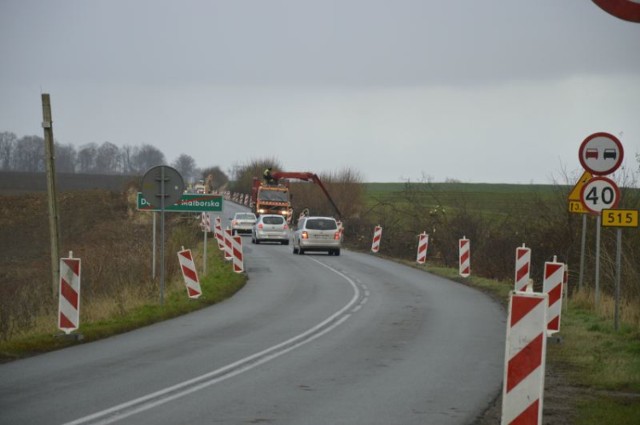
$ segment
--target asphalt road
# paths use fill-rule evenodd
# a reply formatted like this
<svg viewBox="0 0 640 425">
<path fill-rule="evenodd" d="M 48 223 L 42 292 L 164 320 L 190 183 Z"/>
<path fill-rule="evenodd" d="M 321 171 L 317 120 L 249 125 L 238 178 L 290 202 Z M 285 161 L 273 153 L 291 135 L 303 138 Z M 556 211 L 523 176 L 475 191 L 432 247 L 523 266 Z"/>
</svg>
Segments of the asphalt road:
<svg viewBox="0 0 640 425">
<path fill-rule="evenodd" d="M 292 424 L 301 425 L 354 424 L 470 424 L 487 406 L 500 389 L 504 351 L 505 313 L 501 307 L 483 294 L 468 287 L 370 255 L 345 251 L 338 257 L 319 254 L 293 255 L 290 247 L 272 244 L 251 245 L 249 236 L 244 238 L 244 251 L 249 282 L 235 297 L 205 310 L 108 339 L 0 365 L 0 424 Z M 228 204 L 224 219 L 237 207 Z"/>
</svg>

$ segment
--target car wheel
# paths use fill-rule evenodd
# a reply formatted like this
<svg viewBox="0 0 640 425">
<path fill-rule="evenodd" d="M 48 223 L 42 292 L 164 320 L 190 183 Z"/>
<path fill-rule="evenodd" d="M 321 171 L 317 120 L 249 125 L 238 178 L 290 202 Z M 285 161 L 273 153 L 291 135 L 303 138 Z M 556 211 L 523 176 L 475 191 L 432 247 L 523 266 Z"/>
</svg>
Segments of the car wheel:
<svg viewBox="0 0 640 425">
<path fill-rule="evenodd" d="M 298 254 L 298 250 L 294 245 L 293 249 L 293 253 L 294 255 Z"/>
<path fill-rule="evenodd" d="M 338 249 L 334 250 L 334 255 L 336 256 L 340 256 L 341 251 L 339 250 L 341 249 Z"/>
<path fill-rule="evenodd" d="M 300 255 L 304 255 L 304 253 L 305 251 L 301 248 L 298 249 L 298 254 Z"/>
<path fill-rule="evenodd" d="M 289 241 L 287 240 L 281 242 L 283 243 L 281 244 L 285 245 L 289 245 Z"/>
<path fill-rule="evenodd" d="M 260 244 L 261 240 L 257 238 L 256 237 L 255 244 Z"/>
</svg>

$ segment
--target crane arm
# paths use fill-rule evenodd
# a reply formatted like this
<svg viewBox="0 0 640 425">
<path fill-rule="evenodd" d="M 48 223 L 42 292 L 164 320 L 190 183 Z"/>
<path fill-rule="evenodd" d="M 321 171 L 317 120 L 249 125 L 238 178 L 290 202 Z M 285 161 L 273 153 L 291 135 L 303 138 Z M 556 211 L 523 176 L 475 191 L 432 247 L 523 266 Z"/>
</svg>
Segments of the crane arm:
<svg viewBox="0 0 640 425">
<path fill-rule="evenodd" d="M 309 172 L 289 172 L 277 171 L 272 173 L 272 177 L 277 180 L 284 179 L 296 179 L 306 181 L 311 181 L 319 186 L 335 210 L 339 218 L 341 217 L 341 213 L 337 206 L 333 200 L 323 184 L 317 175 L 313 173 Z"/>
</svg>

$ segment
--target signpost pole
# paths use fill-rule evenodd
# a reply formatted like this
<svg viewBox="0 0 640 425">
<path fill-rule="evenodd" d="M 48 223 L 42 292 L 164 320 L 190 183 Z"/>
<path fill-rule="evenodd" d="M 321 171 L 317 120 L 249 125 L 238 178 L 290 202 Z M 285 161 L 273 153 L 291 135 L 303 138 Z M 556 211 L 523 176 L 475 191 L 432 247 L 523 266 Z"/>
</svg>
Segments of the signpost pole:
<svg viewBox="0 0 640 425">
<path fill-rule="evenodd" d="M 583 213 L 582 218 L 582 224 L 581 247 L 580 261 L 579 280 L 579 291 L 582 291 L 583 287 L 583 283 L 585 260 L 586 241 L 587 223 L 587 215 Z"/>
<path fill-rule="evenodd" d="M 157 213 L 153 211 L 153 224 L 152 247 L 152 279 L 155 280 L 156 276 L 156 249 L 157 243 L 156 245 L 157 223 Z"/>
<path fill-rule="evenodd" d="M 601 231 L 600 227 L 601 223 L 601 217 L 599 214 L 596 218 L 596 241 L 595 264 L 595 303 L 596 311 L 599 305 L 600 285 L 599 278 L 600 280 L 600 241 Z"/>
<path fill-rule="evenodd" d="M 615 306 L 614 323 L 614 327 L 615 331 L 619 331 L 619 311 L 621 290 L 620 285 L 621 287 L 621 261 L 622 239 L 622 229 L 618 227 L 617 232 L 617 237 L 616 260 L 616 271 L 615 294 Z"/>
<path fill-rule="evenodd" d="M 160 305 L 163 305 L 164 292 L 165 278 L 164 274 L 165 272 L 165 249 L 165 182 L 165 171 L 164 167 L 160 167 L 161 172 L 160 185 L 160 194 L 161 200 L 160 204 L 161 214 L 161 251 L 160 258 L 161 256 L 160 283 Z"/>
</svg>

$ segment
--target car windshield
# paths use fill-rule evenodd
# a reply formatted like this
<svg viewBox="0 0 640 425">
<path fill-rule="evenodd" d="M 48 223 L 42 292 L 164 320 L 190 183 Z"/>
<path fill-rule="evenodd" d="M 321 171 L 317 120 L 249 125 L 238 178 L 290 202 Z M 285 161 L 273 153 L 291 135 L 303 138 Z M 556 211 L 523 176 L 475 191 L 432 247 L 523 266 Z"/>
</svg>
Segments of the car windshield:
<svg viewBox="0 0 640 425">
<path fill-rule="evenodd" d="M 289 198 L 288 191 L 272 190 L 262 190 L 259 194 L 259 201 L 263 201 L 289 202 Z"/>
<path fill-rule="evenodd" d="M 280 216 L 268 216 L 270 217 L 265 217 L 263 218 L 263 222 L 266 224 L 283 224 L 284 220 L 284 218 Z"/>
<path fill-rule="evenodd" d="M 238 220 L 251 220 L 255 221 L 256 219 L 255 215 L 251 213 L 246 213 L 244 214 L 236 214 L 235 219 Z"/>
<path fill-rule="evenodd" d="M 337 225 L 335 221 L 330 219 L 309 219 L 306 224 L 306 228 L 312 230 L 333 230 L 337 229 Z"/>
</svg>

